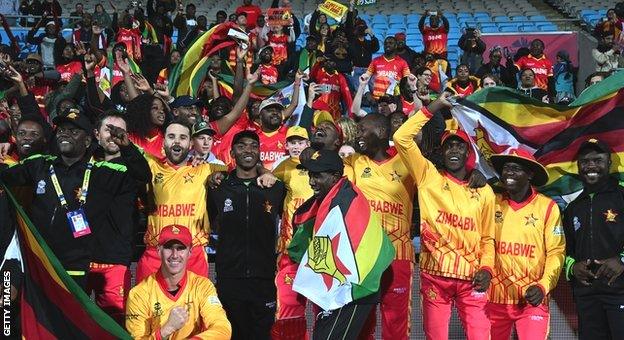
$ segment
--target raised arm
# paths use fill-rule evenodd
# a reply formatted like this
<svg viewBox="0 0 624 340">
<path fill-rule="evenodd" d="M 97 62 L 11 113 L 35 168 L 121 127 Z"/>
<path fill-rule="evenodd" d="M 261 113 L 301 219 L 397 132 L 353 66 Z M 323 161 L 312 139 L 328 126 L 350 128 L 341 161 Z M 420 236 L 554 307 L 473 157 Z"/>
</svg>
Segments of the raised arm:
<svg viewBox="0 0 624 340">
<path fill-rule="evenodd" d="M 219 132 L 223 134 L 227 132 L 236 122 L 247 105 L 252 89 L 255 83 L 259 77 L 259 70 L 254 73 L 250 74 L 247 78 L 248 82 L 243 91 L 240 97 L 236 102 L 234 106 L 230 112 L 218 120 L 216 122 Z"/>
</svg>

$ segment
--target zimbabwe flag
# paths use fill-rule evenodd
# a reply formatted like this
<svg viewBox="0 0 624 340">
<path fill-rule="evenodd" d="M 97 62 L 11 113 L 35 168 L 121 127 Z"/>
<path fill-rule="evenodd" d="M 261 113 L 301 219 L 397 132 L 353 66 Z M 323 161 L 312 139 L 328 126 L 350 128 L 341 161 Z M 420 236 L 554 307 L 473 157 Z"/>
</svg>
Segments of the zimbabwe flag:
<svg viewBox="0 0 624 340">
<path fill-rule="evenodd" d="M 24 268 L 24 274 L 21 301 L 21 326 L 23 339 L 132 339 L 128 333 L 94 303 L 66 272 L 12 194 L 4 186 L 17 213 L 17 231 Z"/>
<path fill-rule="evenodd" d="M 491 176 L 495 175 L 488 163 L 490 154 L 504 153 L 511 147 L 522 147 L 532 152 L 538 161 L 548 169 L 549 181 L 540 191 L 551 196 L 564 196 L 572 194 L 582 189 L 582 184 L 577 175 L 578 171 L 575 158 L 581 143 L 591 138 L 595 138 L 605 141 L 614 150 L 612 171 L 620 180 L 624 179 L 624 165 L 621 160 L 624 155 L 624 141 L 621 137 L 624 133 L 624 72 L 619 72 L 586 90 L 573 102 L 568 106 L 546 104 L 523 95 L 510 89 L 497 87 L 479 91 L 459 102 L 451 111 L 462 127 L 471 137 L 479 154 L 478 164 L 485 174 Z"/>
<path fill-rule="evenodd" d="M 394 247 L 382 227 L 378 215 L 370 211 L 369 203 L 360 190 L 347 179 L 343 177 L 320 203 L 313 198 L 305 202 L 295 213 L 293 221 L 296 230 L 288 249 L 289 256 L 295 261 L 300 263 L 293 284 L 293 290 L 305 296 L 324 310 L 333 310 L 341 307 L 352 301 L 371 295 L 379 290 L 381 275 L 391 263 L 395 255 Z"/>
</svg>

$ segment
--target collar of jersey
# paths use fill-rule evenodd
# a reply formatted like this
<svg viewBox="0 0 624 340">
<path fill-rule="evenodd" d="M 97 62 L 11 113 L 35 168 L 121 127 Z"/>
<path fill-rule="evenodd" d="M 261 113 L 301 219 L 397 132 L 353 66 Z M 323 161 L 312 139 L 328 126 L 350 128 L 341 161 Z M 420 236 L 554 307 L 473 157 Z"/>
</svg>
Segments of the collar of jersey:
<svg viewBox="0 0 624 340">
<path fill-rule="evenodd" d="M 453 175 L 446 171 L 444 171 L 443 174 L 445 177 L 451 180 L 457 184 L 462 185 L 467 185 L 468 183 L 468 181 L 466 180 L 462 180 L 455 177 Z"/>
<path fill-rule="evenodd" d="M 533 188 L 535 187 L 531 186 L 531 194 L 528 198 L 521 202 L 516 202 L 509 198 L 510 197 L 506 194 L 505 193 L 505 198 L 508 203 L 509 206 L 515 211 L 517 211 L 524 207 L 533 201 L 537 195 L 537 191 Z"/>
<path fill-rule="evenodd" d="M 170 299 L 176 302 L 182 294 L 185 288 L 187 281 L 188 270 L 186 270 L 181 280 L 178 284 L 179 289 L 176 295 L 171 295 L 169 291 L 167 290 L 168 286 L 163 275 L 160 269 L 155 273 L 155 278 L 162 292 Z"/>
</svg>

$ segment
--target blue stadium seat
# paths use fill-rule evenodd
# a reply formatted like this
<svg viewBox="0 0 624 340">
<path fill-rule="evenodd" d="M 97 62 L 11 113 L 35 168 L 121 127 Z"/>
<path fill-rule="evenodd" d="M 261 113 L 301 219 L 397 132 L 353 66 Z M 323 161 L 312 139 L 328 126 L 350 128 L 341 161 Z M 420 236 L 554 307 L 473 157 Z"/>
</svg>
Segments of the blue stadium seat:
<svg viewBox="0 0 624 340">
<path fill-rule="evenodd" d="M 388 28 L 390 29 L 394 28 L 398 28 L 405 29 L 405 24 L 403 23 L 389 23 Z"/>
<path fill-rule="evenodd" d="M 492 20 L 490 16 L 488 15 L 482 15 L 484 16 L 478 15 L 480 16 L 475 15 L 474 20 L 478 22 L 491 22 Z"/>
<path fill-rule="evenodd" d="M 381 29 L 386 30 L 389 28 L 388 24 L 384 23 L 373 23 L 371 26 L 373 30 L 377 29 Z"/>
<path fill-rule="evenodd" d="M 418 23 L 418 22 L 420 19 L 421 15 L 417 14 L 408 14 L 406 18 L 406 22 L 411 23 L 409 22 L 414 22 Z"/>
<path fill-rule="evenodd" d="M 407 27 L 408 30 L 419 30 L 418 23 L 416 22 L 408 22 L 406 27 Z"/>
<path fill-rule="evenodd" d="M 594 10 L 588 9 L 584 9 L 579 12 L 579 16 L 582 17 L 587 16 L 585 15 L 590 15 L 599 14 Z"/>
<path fill-rule="evenodd" d="M 538 25 L 537 26 L 539 30 L 540 31 L 557 31 L 558 29 L 556 25 L 552 24 L 548 23 L 550 24 L 546 24 Z"/>
<path fill-rule="evenodd" d="M 397 33 L 405 33 L 405 30 L 402 28 L 389 28 L 386 33 L 386 36 L 395 35 Z"/>
<path fill-rule="evenodd" d="M 479 12 L 475 12 L 474 15 L 474 17 L 481 16 L 488 16 L 489 18 L 489 13 L 480 11 Z"/>
<path fill-rule="evenodd" d="M 529 19 L 532 21 L 545 21 L 548 19 L 545 16 L 541 15 L 534 15 L 529 17 Z"/>
<path fill-rule="evenodd" d="M 454 39 L 449 38 L 448 41 L 447 45 L 450 46 L 456 46 L 458 42 L 459 39 L 458 38 L 454 38 Z"/>
<path fill-rule="evenodd" d="M 495 16 L 493 19 L 494 22 L 507 22 L 511 21 L 509 17 L 505 16 Z"/>
<path fill-rule="evenodd" d="M 534 32 L 538 31 L 538 28 L 534 25 L 522 25 L 518 28 L 520 28 L 520 31 L 525 32 Z"/>
<path fill-rule="evenodd" d="M 405 18 L 403 15 L 397 14 L 393 14 L 388 17 L 388 22 L 389 24 L 396 23 L 404 24 L 405 22 Z"/>
<path fill-rule="evenodd" d="M 449 31 L 448 35 L 448 39 L 459 39 L 459 38 L 461 35 L 462 34 L 458 31 Z"/>
<path fill-rule="evenodd" d="M 495 27 L 497 26 L 496 23 L 490 22 L 479 22 L 478 25 L 478 27 L 482 27 L 480 28 L 482 29 L 486 27 Z"/>
<path fill-rule="evenodd" d="M 372 19 L 372 23 L 387 23 L 387 19 L 385 15 L 377 14 L 375 14 Z"/>
<path fill-rule="evenodd" d="M 510 18 L 512 19 L 510 20 L 515 21 L 528 21 L 529 19 L 525 16 L 514 16 Z"/>
<path fill-rule="evenodd" d="M 519 27 L 517 26 L 500 26 L 499 29 L 500 32 L 519 32 Z"/>
<path fill-rule="evenodd" d="M 472 14 L 464 12 L 460 12 L 456 14 L 458 19 L 464 17 L 472 18 Z"/>
<path fill-rule="evenodd" d="M 489 26 L 485 27 L 482 27 L 481 30 L 482 33 L 497 33 L 499 32 L 498 27 L 494 26 Z"/>
</svg>

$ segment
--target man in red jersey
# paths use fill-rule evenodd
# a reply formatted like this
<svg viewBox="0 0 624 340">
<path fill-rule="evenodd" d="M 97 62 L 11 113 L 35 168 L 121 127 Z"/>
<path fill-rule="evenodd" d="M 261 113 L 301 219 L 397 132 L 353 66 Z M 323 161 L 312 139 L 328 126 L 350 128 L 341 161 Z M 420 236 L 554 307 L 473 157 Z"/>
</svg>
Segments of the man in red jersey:
<svg viewBox="0 0 624 340">
<path fill-rule="evenodd" d="M 406 61 L 396 55 L 397 42 L 395 37 L 389 36 L 384 41 L 384 55 L 378 57 L 373 59 L 366 72 L 363 76 L 365 80 L 372 76 L 374 77 L 372 94 L 373 98 L 377 99 L 387 93 L 394 94 L 395 88 L 403 77 L 408 77 L 411 79 L 415 79 L 411 73 L 409 66 Z"/>
<path fill-rule="evenodd" d="M 430 53 L 438 58 L 445 59 L 447 58 L 447 37 L 449 30 L 449 23 L 446 17 L 445 18 L 441 11 L 432 12 L 427 10 L 421 18 L 419 22 L 419 29 L 423 35 L 424 45 L 424 53 Z M 425 21 L 428 16 L 430 19 L 430 25 L 425 27 Z M 440 20 L 442 20 L 442 25 L 440 25 Z"/>
<path fill-rule="evenodd" d="M 262 9 L 256 5 L 253 5 L 251 0 L 243 0 L 243 6 L 238 7 L 235 12 L 237 14 L 245 13 L 247 18 L 247 29 L 252 30 L 255 28 L 258 17 L 262 15 Z"/>
<path fill-rule="evenodd" d="M 543 52 L 544 50 L 544 44 L 542 40 L 538 39 L 534 39 L 531 43 L 530 48 L 530 54 L 519 59 L 515 64 L 519 71 L 528 68 L 532 69 L 535 74 L 535 85 L 540 88 L 548 91 L 552 86 L 551 84 L 553 75 L 553 66 L 551 61 L 547 58 Z"/>
<path fill-rule="evenodd" d="M 347 80 L 345 76 L 336 70 L 336 63 L 333 54 L 327 54 L 322 62 L 318 61 L 312 69 L 310 78 L 317 84 L 321 85 L 323 90 L 317 100 L 322 101 L 329 105 L 330 112 L 335 120 L 339 119 L 344 111 L 342 108 L 346 109 L 350 109 L 352 104 L 352 99 Z"/>
</svg>

